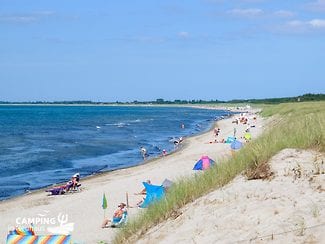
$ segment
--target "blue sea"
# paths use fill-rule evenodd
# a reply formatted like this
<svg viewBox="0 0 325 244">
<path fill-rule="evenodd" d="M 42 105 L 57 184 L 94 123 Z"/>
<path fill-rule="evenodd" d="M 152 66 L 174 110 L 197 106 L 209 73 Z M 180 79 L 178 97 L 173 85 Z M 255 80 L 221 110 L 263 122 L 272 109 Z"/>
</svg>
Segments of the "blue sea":
<svg viewBox="0 0 325 244">
<path fill-rule="evenodd" d="M 66 182 L 75 172 L 80 172 L 81 177 L 105 171 L 109 171 L 141 164 L 143 160 L 139 150 L 141 146 L 146 147 L 150 159 L 161 155 L 163 148 L 169 152 L 175 149 L 173 142 L 175 138 L 193 135 L 210 129 L 214 121 L 230 114 L 228 111 L 200 109 L 186 107 L 126 106 L 0 106 L 0 200 L 23 194 L 31 190 L 42 188 L 60 182 Z M 185 124 L 185 128 L 181 128 L 181 124 Z"/>
</svg>

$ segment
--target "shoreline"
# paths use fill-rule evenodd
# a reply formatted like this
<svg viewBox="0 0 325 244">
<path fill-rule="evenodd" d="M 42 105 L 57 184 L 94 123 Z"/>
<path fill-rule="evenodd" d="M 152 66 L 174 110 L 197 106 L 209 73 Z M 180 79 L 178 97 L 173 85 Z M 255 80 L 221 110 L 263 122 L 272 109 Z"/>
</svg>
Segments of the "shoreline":
<svg viewBox="0 0 325 244">
<path fill-rule="evenodd" d="M 153 157 L 146 160 L 139 161 L 137 164 L 120 168 L 112 169 L 113 170 L 102 171 L 100 170 L 91 174 L 85 176 L 81 178 L 81 181 L 84 181 L 100 175 L 104 175 L 120 170 L 132 168 L 151 163 L 164 157 L 165 156 L 159 155 L 157 155 Z M 194 137 L 199 136 L 206 133 L 211 132 L 218 122 L 218 121 L 230 118 L 236 114 L 236 112 L 224 109 L 221 109 L 217 107 L 195 107 L 195 106 L 191 108 L 206 109 L 221 110 L 228 111 L 234 113 L 226 116 L 221 116 L 220 120 L 213 121 L 210 127 L 207 127 L 208 129 L 201 131 L 197 133 L 184 136 L 185 140 L 186 139 Z M 44 192 L 45 190 L 55 186 L 64 184 L 67 182 L 65 181 L 63 182 L 57 182 L 53 184 L 42 187 L 28 191 L 22 194 L 14 196 L 4 199 L 0 200 L 0 204 L 4 202 L 5 202 L 18 199 L 18 198 L 30 195 L 39 193 L 40 192 Z M 172 155 L 183 149 L 186 145 L 186 140 L 175 149 L 169 152 L 165 157 Z M 75 105 L 78 106 L 84 106 L 82 105 Z M 26 104 L 27 106 L 30 104 Z M 61 106 L 65 106 L 67 105 L 63 105 Z M 40 106 L 42 106 L 41 103 Z M 67 181 L 69 180 L 68 178 Z"/>
<path fill-rule="evenodd" d="M 130 206 L 134 206 L 142 197 L 132 194 L 140 191 L 143 187 L 141 182 L 151 178 L 152 183 L 159 186 L 163 180 L 167 178 L 173 181 L 177 181 L 178 179 L 196 174 L 192 169 L 197 160 L 203 155 L 207 155 L 216 161 L 222 158 L 231 156 L 230 148 L 229 144 L 221 143 L 209 143 L 215 138 L 210 128 L 210 130 L 202 134 L 186 138 L 182 149 L 175 152 L 164 157 L 160 157 L 144 164 L 132 167 L 90 176 L 81 180 L 83 190 L 77 193 L 60 195 L 61 196 L 48 196 L 42 189 L 35 192 L 4 201 L 0 202 L 0 211 L 2 219 L 0 223 L 0 238 L 4 239 L 9 229 L 17 224 L 17 218 L 33 218 L 46 211 L 47 215 L 55 218 L 62 213 L 67 215 L 70 223 L 74 223 L 74 229 L 71 234 L 74 241 L 85 243 L 95 243 L 102 240 L 110 242 L 114 237 L 117 229 L 101 229 L 100 225 L 103 219 L 103 209 L 101 208 L 103 193 L 105 193 L 108 201 L 107 217 L 111 215 L 119 202 L 125 202 L 126 193 L 128 193 Z M 221 130 L 218 139 L 225 138 L 233 132 L 232 117 L 216 121 L 216 124 Z M 263 121 L 259 117 L 257 126 L 252 133 L 253 137 L 257 136 L 262 130 Z M 129 214 L 130 218 L 136 216 L 143 209 L 129 208 Z M 36 234 L 49 233 L 46 226 L 34 226 L 40 228 L 46 228 L 41 230 L 36 230 Z M 237 130 L 239 136 L 243 131 L 245 126 L 239 125 Z"/>
</svg>

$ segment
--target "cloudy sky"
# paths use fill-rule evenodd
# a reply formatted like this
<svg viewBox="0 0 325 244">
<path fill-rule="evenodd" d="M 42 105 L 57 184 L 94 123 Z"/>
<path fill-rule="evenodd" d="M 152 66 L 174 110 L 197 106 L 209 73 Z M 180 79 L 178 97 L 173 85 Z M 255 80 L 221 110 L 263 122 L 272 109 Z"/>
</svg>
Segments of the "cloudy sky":
<svg viewBox="0 0 325 244">
<path fill-rule="evenodd" d="M 148 0 L 119 0 L 0 0 L 0 101 L 72 100 L 114 101 L 153 100 L 160 98 L 171 100 L 178 99 L 215 99 L 256 98 L 294 96 L 306 93 L 325 93 L 325 0 Z"/>
</svg>

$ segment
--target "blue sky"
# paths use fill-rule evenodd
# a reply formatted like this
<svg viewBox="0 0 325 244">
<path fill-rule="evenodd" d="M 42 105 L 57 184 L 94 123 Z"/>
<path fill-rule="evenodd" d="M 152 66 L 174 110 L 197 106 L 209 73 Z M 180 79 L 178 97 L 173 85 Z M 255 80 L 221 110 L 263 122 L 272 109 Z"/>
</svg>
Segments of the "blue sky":
<svg viewBox="0 0 325 244">
<path fill-rule="evenodd" d="M 179 99 L 217 99 L 226 100 L 238 98 L 256 98 L 294 96 L 306 93 L 325 93 L 325 0 L 184 0 L 132 0 L 128 1 L 96 0 L 0 0 L 0 101 L 71 100 L 112 101 L 154 100 L 159 97 L 170 100 Z"/>
</svg>

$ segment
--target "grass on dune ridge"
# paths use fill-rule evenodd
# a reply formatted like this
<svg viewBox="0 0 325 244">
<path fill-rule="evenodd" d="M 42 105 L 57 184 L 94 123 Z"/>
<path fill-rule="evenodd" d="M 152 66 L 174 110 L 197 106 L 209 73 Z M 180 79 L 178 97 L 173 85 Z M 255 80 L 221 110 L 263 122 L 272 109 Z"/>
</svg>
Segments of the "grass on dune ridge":
<svg viewBox="0 0 325 244">
<path fill-rule="evenodd" d="M 250 168 L 255 168 L 260 164 L 267 162 L 271 157 L 281 150 L 287 148 L 314 149 L 325 152 L 325 102 L 306 102 L 304 103 L 288 103 L 276 105 L 269 105 L 263 106 L 262 116 L 274 116 L 277 118 L 275 124 L 264 132 L 260 137 L 248 144 L 231 158 L 224 160 L 202 174 L 191 177 L 181 179 L 172 187 L 163 200 L 152 205 L 145 211 L 132 220 L 123 228 L 116 235 L 113 243 L 130 243 L 136 240 L 150 228 L 167 219 L 177 217 L 179 214 L 177 210 L 181 207 L 210 192 L 228 183 L 237 175 Z"/>
</svg>

